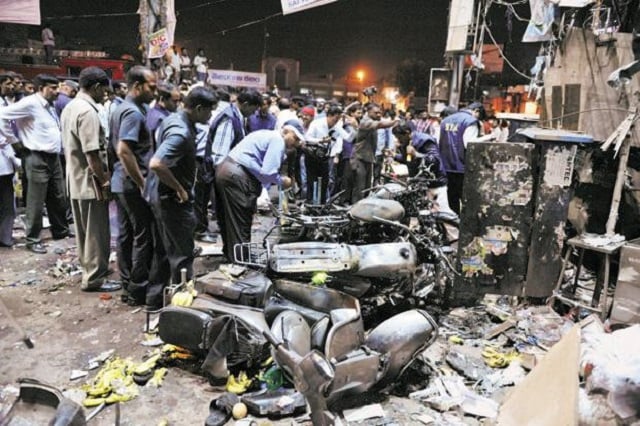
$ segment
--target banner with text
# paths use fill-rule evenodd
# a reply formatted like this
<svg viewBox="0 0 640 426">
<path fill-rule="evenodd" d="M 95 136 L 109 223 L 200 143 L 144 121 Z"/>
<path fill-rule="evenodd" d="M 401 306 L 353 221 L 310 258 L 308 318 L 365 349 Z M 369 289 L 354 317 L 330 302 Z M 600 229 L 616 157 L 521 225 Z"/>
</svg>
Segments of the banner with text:
<svg viewBox="0 0 640 426">
<path fill-rule="evenodd" d="M 262 89 L 266 88 L 266 74 L 262 73 L 257 73 L 238 71 L 209 69 L 208 72 L 209 77 L 208 82 L 213 85 L 223 85 L 241 87 L 249 87 Z"/>
<path fill-rule="evenodd" d="M 315 7 L 320 6 L 334 2 L 338 0 L 281 0 L 283 15 L 285 15 L 297 12 Z"/>
<path fill-rule="evenodd" d="M 5 23 L 11 23 L 35 25 L 41 25 L 40 4 L 39 0 L 23 0 L 19 1 L 13 0 L 0 0 L 0 22 Z"/>
<path fill-rule="evenodd" d="M 166 27 L 162 29 L 149 35 L 148 58 L 159 58 L 163 57 L 165 53 L 169 48 L 169 41 Z"/>
</svg>

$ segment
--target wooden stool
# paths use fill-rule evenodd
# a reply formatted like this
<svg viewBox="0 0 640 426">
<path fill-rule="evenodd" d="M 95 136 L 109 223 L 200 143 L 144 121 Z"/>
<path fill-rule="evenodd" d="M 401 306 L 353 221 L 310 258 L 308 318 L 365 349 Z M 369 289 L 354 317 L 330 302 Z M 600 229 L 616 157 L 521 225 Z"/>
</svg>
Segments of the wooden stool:
<svg viewBox="0 0 640 426">
<path fill-rule="evenodd" d="M 568 304 L 592 311 L 599 312 L 603 321 L 606 319 L 607 311 L 607 302 L 610 270 L 611 256 L 616 254 L 621 247 L 625 244 L 625 241 L 608 242 L 602 245 L 595 245 L 593 240 L 597 239 L 598 235 L 588 234 L 583 234 L 567 240 L 568 246 L 566 254 L 563 260 L 559 277 L 556 286 L 548 303 L 551 304 L 555 298 Z M 596 276 L 596 285 L 594 289 L 591 306 L 584 305 L 577 301 L 561 294 L 561 287 L 564 276 L 564 271 L 572 253 L 572 248 L 578 248 L 579 258 L 577 265 L 571 294 L 575 294 L 582 265 L 585 250 L 591 251 L 604 254 L 604 275 L 600 281 Z M 602 300 L 599 299 L 602 292 Z M 603 235 L 603 239 L 608 238 Z"/>
</svg>

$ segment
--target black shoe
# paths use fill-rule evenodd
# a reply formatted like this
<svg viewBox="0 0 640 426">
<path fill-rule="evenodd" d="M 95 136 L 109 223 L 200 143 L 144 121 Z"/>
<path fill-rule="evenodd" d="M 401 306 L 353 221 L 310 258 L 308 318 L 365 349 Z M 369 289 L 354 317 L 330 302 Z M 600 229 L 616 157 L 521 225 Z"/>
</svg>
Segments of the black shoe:
<svg viewBox="0 0 640 426">
<path fill-rule="evenodd" d="M 104 280 L 103 283 L 97 286 L 90 286 L 81 290 L 87 292 L 111 292 L 120 290 L 122 287 L 121 283 L 117 281 L 108 280 Z"/>
<path fill-rule="evenodd" d="M 144 300 L 137 299 L 130 296 L 128 296 L 126 300 L 127 305 L 131 306 L 132 307 L 141 306 L 145 305 L 145 304 Z"/>
<path fill-rule="evenodd" d="M 26 248 L 32 252 L 38 254 L 43 254 L 47 253 L 47 249 L 44 247 L 42 243 L 35 243 L 31 244 L 26 244 Z"/>
<path fill-rule="evenodd" d="M 53 240 L 59 240 L 64 239 L 68 237 L 70 238 L 74 238 L 75 236 L 75 234 L 71 231 L 70 230 L 66 232 L 61 234 L 52 235 Z"/>
</svg>

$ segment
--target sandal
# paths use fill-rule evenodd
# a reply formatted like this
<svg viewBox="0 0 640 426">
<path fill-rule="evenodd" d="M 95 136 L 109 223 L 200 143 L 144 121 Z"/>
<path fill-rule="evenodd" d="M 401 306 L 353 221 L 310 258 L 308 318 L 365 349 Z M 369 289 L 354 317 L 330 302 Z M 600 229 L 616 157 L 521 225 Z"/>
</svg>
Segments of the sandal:
<svg viewBox="0 0 640 426">
<path fill-rule="evenodd" d="M 226 392 L 217 398 L 212 400 L 209 407 L 209 415 L 205 421 L 205 426 L 223 426 L 231 419 L 233 406 L 240 401 L 238 396 L 230 392 Z"/>
</svg>

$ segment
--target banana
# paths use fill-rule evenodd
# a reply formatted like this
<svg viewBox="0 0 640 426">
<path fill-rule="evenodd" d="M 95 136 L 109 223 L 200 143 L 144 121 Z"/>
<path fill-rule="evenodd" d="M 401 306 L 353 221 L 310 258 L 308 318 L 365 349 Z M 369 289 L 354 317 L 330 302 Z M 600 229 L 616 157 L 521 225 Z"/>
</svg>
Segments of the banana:
<svg viewBox="0 0 640 426">
<path fill-rule="evenodd" d="M 245 393 L 250 386 L 251 386 L 252 380 L 248 378 L 248 377 L 244 371 L 241 371 L 238 375 L 238 380 L 232 375 L 229 376 L 226 386 L 226 391 L 236 394 L 240 394 Z"/>
</svg>

